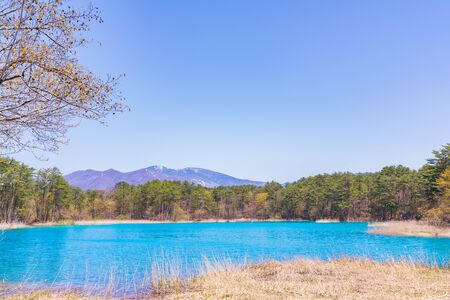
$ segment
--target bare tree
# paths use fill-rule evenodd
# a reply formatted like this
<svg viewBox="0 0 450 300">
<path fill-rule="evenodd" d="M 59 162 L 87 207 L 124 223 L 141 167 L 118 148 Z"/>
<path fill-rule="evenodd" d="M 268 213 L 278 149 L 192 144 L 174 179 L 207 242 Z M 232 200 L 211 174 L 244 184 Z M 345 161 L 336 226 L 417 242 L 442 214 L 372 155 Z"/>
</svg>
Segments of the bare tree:
<svg viewBox="0 0 450 300">
<path fill-rule="evenodd" d="M 90 29 L 89 25 L 94 21 L 102 22 L 97 9 L 92 7 L 81 12 L 63 4 L 61 0 L 0 0 L 0 154 L 13 153 L 24 149 L 31 150 L 56 151 L 62 143 L 66 142 L 65 134 L 68 128 L 75 126 L 80 119 L 91 119 L 103 122 L 106 116 L 123 110 L 122 97 L 115 91 L 119 79 L 111 76 L 104 81 L 78 63 L 76 48 L 87 43 L 82 34 Z"/>
</svg>

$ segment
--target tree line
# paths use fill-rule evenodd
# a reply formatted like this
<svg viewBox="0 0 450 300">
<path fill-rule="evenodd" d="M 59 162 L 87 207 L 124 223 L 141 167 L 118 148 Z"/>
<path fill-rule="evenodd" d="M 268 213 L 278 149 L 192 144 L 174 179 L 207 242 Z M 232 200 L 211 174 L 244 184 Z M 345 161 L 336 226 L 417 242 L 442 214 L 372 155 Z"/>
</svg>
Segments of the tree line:
<svg viewBox="0 0 450 300">
<path fill-rule="evenodd" d="M 22 221 L 27 223 L 69 220 L 108 218 L 171 220 L 217 218 L 229 219 L 238 218 L 268 219 L 272 218 L 316 220 L 322 218 L 333 218 L 347 220 L 427 219 L 436 224 L 447 224 L 450 219 L 450 172 L 449 161 L 450 143 L 433 152 L 434 156 L 419 171 L 400 166 L 390 166 L 373 173 L 344 173 L 324 174 L 303 178 L 293 183 L 283 184 L 271 182 L 262 187 L 252 186 L 240 186 L 208 188 L 184 182 L 166 182 L 154 181 L 138 186 L 134 186 L 121 182 L 111 191 L 84 191 L 69 185 L 57 168 L 35 170 L 11 158 L 0 158 L 0 222 Z M 100 78 L 79 63 L 76 50 L 87 43 L 84 33 L 90 29 L 91 23 L 102 22 L 99 11 L 91 6 L 85 10 L 77 10 L 70 7 L 67 1 L 55 0 L 43 0 L 27 1 L 12 0 L 1 2 L 0 58 L 0 154 L 4 155 L 26 150 L 33 151 L 55 151 L 66 142 L 66 131 L 84 118 L 104 122 L 107 116 L 127 109 L 117 88 L 119 77 Z"/>
<path fill-rule="evenodd" d="M 120 181 L 112 191 L 83 190 L 69 185 L 57 168 L 44 169 L 36 171 L 22 163 L 9 158 L 0 158 L 0 222 L 18 221 L 30 223 L 69 220 L 94 219 L 137 219 L 170 220 L 233 219 L 243 218 L 256 219 L 297 219 L 314 220 L 326 218 L 345 220 L 392 220 L 425 219 L 436 225 L 450 224 L 450 143 L 433 152 L 434 157 L 427 160 L 426 164 L 417 171 L 400 165 L 384 167 L 381 171 L 368 173 L 346 173 L 323 174 L 302 178 L 295 182 L 284 184 L 271 182 L 262 187 L 251 185 L 208 188 L 187 182 L 169 181 L 153 181 L 135 186 Z"/>
</svg>

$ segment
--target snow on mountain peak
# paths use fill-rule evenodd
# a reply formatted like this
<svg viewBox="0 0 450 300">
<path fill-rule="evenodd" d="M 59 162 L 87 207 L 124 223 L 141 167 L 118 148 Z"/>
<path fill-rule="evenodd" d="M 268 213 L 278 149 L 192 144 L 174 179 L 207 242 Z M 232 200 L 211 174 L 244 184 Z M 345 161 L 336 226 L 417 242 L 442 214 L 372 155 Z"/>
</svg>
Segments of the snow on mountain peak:
<svg viewBox="0 0 450 300">
<path fill-rule="evenodd" d="M 105 171 L 99 171 L 91 170 L 74 172 L 65 176 L 66 179 L 71 185 L 86 189 L 106 190 L 114 188 L 115 184 L 122 181 L 132 184 L 143 184 L 149 181 L 155 180 L 186 181 L 208 187 L 238 185 L 252 184 L 259 185 L 264 185 L 264 182 L 255 181 L 240 179 L 224 174 L 201 168 L 195 168 L 171 169 L 161 165 L 154 165 L 146 168 L 124 173 L 112 169 Z"/>
<path fill-rule="evenodd" d="M 148 169 L 156 171 L 161 171 L 167 169 L 165 166 L 161 165 L 152 165 L 154 166 L 150 166 Z"/>
</svg>

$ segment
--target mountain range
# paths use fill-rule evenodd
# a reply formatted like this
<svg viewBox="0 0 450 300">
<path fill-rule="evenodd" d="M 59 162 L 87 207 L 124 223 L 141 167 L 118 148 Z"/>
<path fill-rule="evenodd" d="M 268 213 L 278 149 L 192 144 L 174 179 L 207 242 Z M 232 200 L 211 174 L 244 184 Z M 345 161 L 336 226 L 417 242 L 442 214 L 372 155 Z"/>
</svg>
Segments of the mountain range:
<svg viewBox="0 0 450 300">
<path fill-rule="evenodd" d="M 92 169 L 78 171 L 65 175 L 66 180 L 73 186 L 79 187 L 84 190 L 92 189 L 93 190 L 109 190 L 114 188 L 115 184 L 122 181 L 134 185 L 143 184 L 152 180 L 171 181 L 187 181 L 191 183 L 198 184 L 207 187 L 242 185 L 252 184 L 260 186 L 265 184 L 264 182 L 241 179 L 217 172 L 200 168 L 193 168 L 173 169 L 162 166 L 150 166 L 150 167 L 128 172 L 122 172 L 112 169 L 102 171 L 90 170 Z"/>
</svg>

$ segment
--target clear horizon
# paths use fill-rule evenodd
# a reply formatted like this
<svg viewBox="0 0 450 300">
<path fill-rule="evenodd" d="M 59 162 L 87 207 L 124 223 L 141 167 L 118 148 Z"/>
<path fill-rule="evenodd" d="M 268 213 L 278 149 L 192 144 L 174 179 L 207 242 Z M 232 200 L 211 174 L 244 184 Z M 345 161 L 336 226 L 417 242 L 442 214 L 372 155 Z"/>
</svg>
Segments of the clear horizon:
<svg viewBox="0 0 450 300">
<path fill-rule="evenodd" d="M 87 36 L 95 41 L 79 51 L 82 64 L 100 75 L 125 73 L 120 89 L 132 111 L 108 118 L 108 127 L 86 120 L 68 132 L 69 144 L 62 147 L 58 154 L 45 154 L 47 161 L 39 160 L 30 153 L 19 153 L 13 157 L 35 168 L 58 166 L 64 174 L 83 169 L 107 170 L 111 168 L 125 172 L 156 165 L 174 168 L 196 167 L 208 169 L 239 178 L 264 181 L 292 182 L 302 177 L 321 173 L 379 171 L 383 166 L 400 164 L 416 169 L 423 165 L 433 150 L 450 141 L 450 34 L 450 1 L 381 1 L 373 2 L 347 1 L 282 1 L 189 1 L 137 1 L 133 3 L 100 0 L 88 1 L 74 1 L 74 6 L 84 8 L 91 2 L 101 10 L 104 23 L 95 25 Z"/>
</svg>

